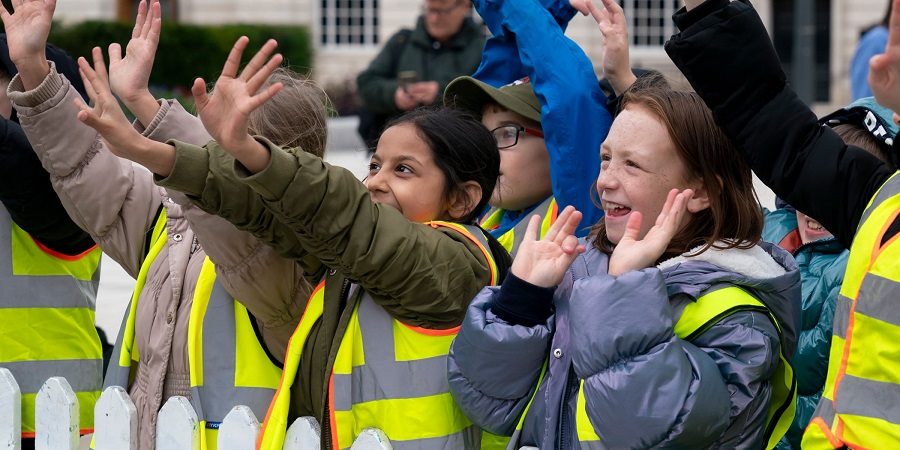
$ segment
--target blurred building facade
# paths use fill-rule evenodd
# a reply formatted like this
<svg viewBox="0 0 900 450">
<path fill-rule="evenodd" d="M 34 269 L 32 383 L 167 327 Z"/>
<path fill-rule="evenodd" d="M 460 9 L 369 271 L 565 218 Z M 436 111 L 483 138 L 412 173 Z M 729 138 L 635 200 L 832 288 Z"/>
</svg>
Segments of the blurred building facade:
<svg viewBox="0 0 900 450">
<path fill-rule="evenodd" d="M 313 75 L 323 86 L 341 86 L 352 91 L 356 74 L 366 66 L 389 36 L 400 28 L 413 26 L 420 11 L 421 0 L 163 0 L 164 19 L 199 24 L 233 23 L 298 24 L 309 26 L 313 39 L 315 56 Z M 848 66 L 860 33 L 883 18 L 887 0 L 811 0 L 815 2 L 816 111 L 823 113 L 849 102 Z M 681 0 L 621 0 L 631 25 L 633 66 L 658 69 L 677 80 L 679 76 L 663 50 L 662 44 L 674 31 L 670 18 L 672 12 L 681 5 Z M 57 17 L 65 22 L 90 19 L 131 19 L 138 0 L 64 0 L 57 3 Z M 793 3 L 800 0 L 755 0 L 754 4 L 765 21 L 783 59 L 790 60 L 792 39 L 796 34 L 793 18 Z M 602 59 L 602 41 L 593 21 L 581 16 L 574 18 L 567 34 L 578 42 L 597 65 Z"/>
</svg>

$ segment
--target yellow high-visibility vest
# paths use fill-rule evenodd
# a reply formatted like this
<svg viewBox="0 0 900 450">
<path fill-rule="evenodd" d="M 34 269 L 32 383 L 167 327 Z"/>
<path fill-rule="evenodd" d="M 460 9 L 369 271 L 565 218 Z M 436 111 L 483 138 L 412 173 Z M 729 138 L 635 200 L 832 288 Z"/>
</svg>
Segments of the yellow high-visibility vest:
<svg viewBox="0 0 900 450">
<path fill-rule="evenodd" d="M 536 214 L 541 216 L 541 225 L 539 238 L 542 238 L 556 220 L 558 215 L 558 206 L 555 198 L 551 196 L 538 205 L 528 217 L 522 217 L 517 224 L 501 236 L 497 238 L 498 242 L 507 250 L 513 259 L 524 236 L 528 225 L 530 216 Z M 505 210 L 496 208 L 492 208 L 484 217 L 480 224 L 484 229 L 490 231 L 497 228 L 500 224 Z"/>
<path fill-rule="evenodd" d="M 208 257 L 203 262 L 193 295 L 188 328 L 188 356 L 191 392 L 190 400 L 204 431 L 201 435 L 201 449 L 213 450 L 217 449 L 217 432 L 220 424 L 231 409 L 238 405 L 248 406 L 257 417 L 263 417 L 281 378 L 281 370 L 269 357 L 251 322 L 252 318 L 244 306 L 227 293 L 216 279 L 215 267 Z M 135 368 L 141 360 L 135 334 L 137 304 L 150 267 L 166 244 L 167 237 L 165 209 L 155 224 L 148 254 L 141 266 L 126 320 L 120 331 L 105 382 L 105 386 L 118 385 L 127 389 L 133 379 Z"/>
<path fill-rule="evenodd" d="M 381 429 L 394 444 L 401 442 L 410 448 L 428 449 L 471 448 L 477 446 L 480 432 L 460 411 L 451 396 L 447 379 L 447 359 L 451 343 L 460 329 L 434 330 L 407 325 L 392 317 L 366 293 L 354 306 L 348 326 L 341 339 L 328 387 L 328 404 L 330 436 L 323 437 L 333 446 L 328 450 L 349 449 L 362 429 L 373 427 Z M 281 450 L 287 430 L 291 388 L 295 380 L 303 349 L 313 327 L 323 314 L 325 282 L 323 280 L 312 293 L 300 322 L 289 342 L 282 381 L 273 401 L 260 434 L 258 449 Z M 497 281 L 497 269 L 480 228 L 442 222 L 430 222 L 431 227 L 452 227 L 479 245 L 491 267 L 491 285 Z"/>
<path fill-rule="evenodd" d="M 93 407 L 100 394 L 103 361 L 101 345 L 94 323 L 101 251 L 95 246 L 79 255 L 69 256 L 52 251 L 35 240 L 12 221 L 6 209 L 0 206 L 0 367 L 10 370 L 19 385 L 21 392 L 22 437 L 35 437 L 35 398 L 42 385 L 49 377 L 64 376 L 73 389 L 79 402 L 79 425 L 82 435 L 93 431 Z"/>
<path fill-rule="evenodd" d="M 880 449 L 897 448 L 900 444 L 900 233 L 882 244 L 886 231 L 900 213 L 900 172 L 896 172 L 879 190 L 867 206 L 853 240 L 844 278 L 836 306 L 826 381 L 822 396 L 803 437 L 802 448 L 827 449 L 844 447 Z"/>
</svg>

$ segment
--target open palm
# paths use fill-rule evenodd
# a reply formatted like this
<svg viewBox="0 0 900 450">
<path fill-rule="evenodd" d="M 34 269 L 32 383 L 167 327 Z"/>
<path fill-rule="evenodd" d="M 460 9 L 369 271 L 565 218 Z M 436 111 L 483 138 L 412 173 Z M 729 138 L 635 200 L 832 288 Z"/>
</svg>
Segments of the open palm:
<svg viewBox="0 0 900 450">
<path fill-rule="evenodd" d="M 52 22 L 52 19 L 56 4 L 56 0 L 12 0 L 12 6 L 15 12 L 11 14 L 0 4 L 0 20 L 2 20 L 7 38 L 10 59 L 16 64 L 29 58 L 43 57 Z"/>
<path fill-rule="evenodd" d="M 604 74 L 610 82 L 617 95 L 621 94 L 633 83 L 635 78 L 631 71 L 627 22 L 622 7 L 614 0 L 602 0 L 604 8 L 600 9 L 590 0 L 570 0 L 570 4 L 585 16 L 590 15 L 596 22 L 604 41 L 604 49 L 602 61 L 602 66 Z"/>
<path fill-rule="evenodd" d="M 894 2 L 891 12 L 889 24 L 889 35 L 884 54 L 875 56 L 870 60 L 869 83 L 877 102 L 895 112 L 900 112 L 900 0 L 891 0 Z"/>
<path fill-rule="evenodd" d="M 110 85 L 112 92 L 127 102 L 143 93 L 148 89 L 149 79 L 152 69 L 159 41 L 161 24 L 161 16 L 159 0 L 151 0 L 149 7 L 146 2 L 142 0 L 139 5 L 137 17 L 131 38 L 126 47 L 126 53 L 123 59 L 121 52 L 121 45 L 113 43 L 109 47 L 109 58 Z"/>
<path fill-rule="evenodd" d="M 131 148 L 142 136 L 133 128 L 110 90 L 108 77 L 103 58 L 102 52 L 99 47 L 95 47 L 92 52 L 94 61 L 93 67 L 81 56 L 78 61 L 80 71 L 90 98 L 94 106 L 90 107 L 79 98 L 75 100 L 79 108 L 78 119 L 96 130 L 106 142 L 110 151 L 120 157 L 129 157 Z"/>
<path fill-rule="evenodd" d="M 548 230 L 544 237 L 539 239 L 538 232 L 540 224 L 540 217 L 536 215 L 531 217 L 524 236 L 510 270 L 515 275 L 519 278 L 534 285 L 544 287 L 554 287 L 561 282 L 566 272 L 578 254 L 583 253 L 585 249 L 573 235 L 583 215 L 573 207 L 567 206 Z"/>
<path fill-rule="evenodd" d="M 643 218 L 639 211 L 633 211 L 627 223 L 625 232 L 610 257 L 608 273 L 613 276 L 617 276 L 629 271 L 642 269 L 651 266 L 662 256 L 672 239 L 680 229 L 682 218 L 687 210 L 687 202 L 693 195 L 693 190 L 689 189 L 680 192 L 676 189 L 672 189 L 668 194 L 666 202 L 654 225 L 643 238 L 638 235 Z"/>
<path fill-rule="evenodd" d="M 192 89 L 201 121 L 209 133 L 223 148 L 227 150 L 248 139 L 248 115 L 275 95 L 282 87 L 281 83 L 276 83 L 259 92 L 268 78 L 281 62 L 282 58 L 280 54 L 269 57 L 277 46 L 275 40 L 269 40 L 254 56 L 241 73 L 237 74 L 242 54 L 249 41 L 248 37 L 242 37 L 234 44 L 211 95 L 207 93 L 205 82 L 198 77 Z"/>
</svg>

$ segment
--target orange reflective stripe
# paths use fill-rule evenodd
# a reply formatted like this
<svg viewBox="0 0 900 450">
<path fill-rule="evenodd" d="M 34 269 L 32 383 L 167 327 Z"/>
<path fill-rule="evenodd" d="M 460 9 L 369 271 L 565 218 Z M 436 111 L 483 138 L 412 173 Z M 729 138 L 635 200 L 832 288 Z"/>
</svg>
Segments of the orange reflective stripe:
<svg viewBox="0 0 900 450">
<path fill-rule="evenodd" d="M 278 387 L 270 403 L 264 420 L 260 427 L 260 431 L 257 436 L 256 445 L 257 450 L 261 448 L 263 438 L 266 434 L 266 428 L 269 423 L 270 417 L 276 404 L 276 399 L 284 395 L 285 377 L 288 371 L 284 369 Z M 302 324 L 313 298 L 319 291 L 325 287 L 325 280 L 323 279 L 312 292 L 298 324 L 298 328 Z M 289 355 L 291 354 L 291 346 L 293 342 L 290 338 L 285 353 L 285 364 Z M 299 344 L 305 345 L 305 341 Z"/>
<path fill-rule="evenodd" d="M 900 238 L 900 233 L 894 236 L 883 245 L 879 245 L 888 229 L 894 222 L 897 218 L 898 214 L 900 214 L 900 210 L 893 212 L 880 231 L 876 240 L 876 244 L 878 247 L 874 250 L 869 269 L 869 271 L 876 260 L 878 256 L 892 244 Z"/>
<path fill-rule="evenodd" d="M 831 445 L 836 449 L 842 448 L 844 445 L 831 431 L 828 425 L 824 421 L 821 417 L 815 417 L 808 426 L 808 428 L 814 427 L 818 427 L 818 428 L 828 441 L 830 445 Z"/>
<path fill-rule="evenodd" d="M 425 224 L 435 229 L 436 229 L 442 226 L 456 230 L 475 244 L 481 251 L 489 265 L 490 271 L 490 278 L 489 285 L 495 285 L 497 281 L 498 271 L 494 260 L 491 253 L 479 239 L 474 236 L 462 225 L 454 223 L 441 221 L 432 221 Z"/>
<path fill-rule="evenodd" d="M 29 233 L 29 236 L 39 249 L 51 256 L 55 258 L 67 261 L 77 261 L 89 255 L 97 248 L 97 244 L 95 244 L 83 252 L 76 255 L 69 255 L 58 252 L 46 246 Z"/>
<path fill-rule="evenodd" d="M 411 325 L 398 321 L 402 325 L 407 328 L 417 333 L 429 336 L 445 336 L 457 334 L 461 328 L 461 325 L 446 329 L 428 329 L 416 326 Z"/>
</svg>

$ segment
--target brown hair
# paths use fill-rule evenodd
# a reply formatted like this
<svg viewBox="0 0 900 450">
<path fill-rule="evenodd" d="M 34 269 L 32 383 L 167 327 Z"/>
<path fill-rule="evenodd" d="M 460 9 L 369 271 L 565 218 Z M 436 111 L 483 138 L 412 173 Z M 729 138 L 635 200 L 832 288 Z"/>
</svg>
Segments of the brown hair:
<svg viewBox="0 0 900 450">
<path fill-rule="evenodd" d="M 685 166 L 687 179 L 700 179 L 708 193 L 710 206 L 695 215 L 685 227 L 673 238 L 661 260 L 682 254 L 696 247 L 702 247 L 693 254 L 698 255 L 709 249 L 750 248 L 760 240 L 764 222 L 758 199 L 753 186 L 750 168 L 724 133 L 715 123 L 711 112 L 696 93 L 672 90 L 660 75 L 640 78 L 622 97 L 621 110 L 634 105 L 643 108 L 654 116 L 665 126 L 678 154 Z M 607 239 L 605 221 L 601 219 L 591 230 L 594 246 L 605 253 L 611 253 L 615 246 Z"/>
<path fill-rule="evenodd" d="M 860 126 L 849 124 L 839 124 L 832 127 L 832 130 L 841 137 L 845 144 L 856 146 L 875 156 L 889 166 L 892 171 L 897 169 L 890 160 L 889 150 L 867 130 Z"/>
<path fill-rule="evenodd" d="M 324 155 L 327 137 L 327 125 L 326 118 L 329 101 L 324 91 L 313 81 L 287 68 L 279 67 L 269 78 L 262 89 L 279 81 L 285 86 L 275 96 L 249 115 L 249 134 L 264 136 L 280 147 L 291 148 L 299 148 L 320 158 Z"/>
</svg>

